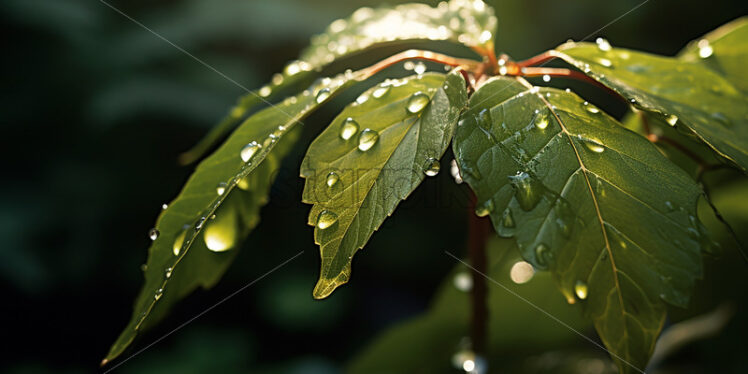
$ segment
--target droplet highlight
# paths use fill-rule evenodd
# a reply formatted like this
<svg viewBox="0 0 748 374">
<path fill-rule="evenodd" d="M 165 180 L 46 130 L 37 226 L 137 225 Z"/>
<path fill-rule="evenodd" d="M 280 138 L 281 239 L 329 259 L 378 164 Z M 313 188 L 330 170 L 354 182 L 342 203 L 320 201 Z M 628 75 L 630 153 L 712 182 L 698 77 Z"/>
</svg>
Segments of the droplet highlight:
<svg viewBox="0 0 748 374">
<path fill-rule="evenodd" d="M 327 210 L 324 210 L 318 214 L 316 225 L 318 229 L 326 229 L 330 227 L 337 222 L 338 217 L 337 214 Z"/>
<path fill-rule="evenodd" d="M 257 152 L 261 147 L 256 141 L 252 141 L 243 147 L 240 152 L 240 156 L 241 158 L 245 163 L 250 161 L 251 159 Z"/>
<path fill-rule="evenodd" d="M 325 101 L 328 97 L 330 97 L 331 92 L 329 88 L 324 88 L 320 90 L 319 90 L 317 94 L 315 99 L 316 103 L 320 104 Z"/>
<path fill-rule="evenodd" d="M 406 108 L 409 113 L 414 114 L 421 112 L 428 104 L 430 100 L 429 96 L 424 93 L 419 91 L 413 94 L 409 99 Z"/>
<path fill-rule="evenodd" d="M 326 179 L 326 183 L 327 187 L 331 188 L 337 184 L 339 180 L 339 178 L 338 174 L 334 172 L 330 172 L 327 176 Z"/>
<path fill-rule="evenodd" d="M 151 240 L 154 241 L 159 237 L 160 233 L 158 229 L 154 228 L 152 228 L 151 230 L 150 228 L 148 235 Z"/>
<path fill-rule="evenodd" d="M 584 300 L 587 298 L 588 294 L 588 288 L 587 283 L 581 280 L 577 280 L 574 287 L 574 291 L 576 295 L 580 300 Z"/>
<path fill-rule="evenodd" d="M 426 160 L 424 167 L 424 171 L 425 175 L 432 177 L 437 175 L 439 173 L 440 169 L 440 161 L 434 158 L 430 158 Z"/>
<path fill-rule="evenodd" d="M 359 131 L 359 126 L 357 122 L 352 118 L 348 116 L 343 122 L 341 126 L 340 137 L 344 140 L 348 140 Z"/>
<path fill-rule="evenodd" d="M 362 151 L 367 151 L 375 145 L 379 138 L 379 134 L 375 131 L 367 128 L 360 133 L 359 138 L 359 142 L 358 149 Z"/>
</svg>

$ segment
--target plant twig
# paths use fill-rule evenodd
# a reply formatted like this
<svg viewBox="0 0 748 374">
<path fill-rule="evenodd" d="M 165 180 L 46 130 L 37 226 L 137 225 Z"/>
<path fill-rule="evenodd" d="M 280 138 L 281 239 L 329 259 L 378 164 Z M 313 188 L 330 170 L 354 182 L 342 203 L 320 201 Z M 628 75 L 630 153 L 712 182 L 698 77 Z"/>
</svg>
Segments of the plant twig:
<svg viewBox="0 0 748 374">
<path fill-rule="evenodd" d="M 419 59 L 438 63 L 449 66 L 457 67 L 461 67 L 468 71 L 475 71 L 479 69 L 482 64 L 480 61 L 458 58 L 434 52 L 423 50 L 410 49 L 388 57 L 363 70 L 364 74 L 368 77 L 373 75 L 391 66 L 400 62 L 412 59 Z"/>
</svg>

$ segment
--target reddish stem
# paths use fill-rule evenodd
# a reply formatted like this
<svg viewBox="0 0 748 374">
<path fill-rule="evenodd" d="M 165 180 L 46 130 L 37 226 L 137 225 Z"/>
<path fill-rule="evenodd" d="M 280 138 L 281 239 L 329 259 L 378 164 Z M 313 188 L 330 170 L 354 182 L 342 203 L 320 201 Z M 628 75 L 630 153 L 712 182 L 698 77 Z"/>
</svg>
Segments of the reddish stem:
<svg viewBox="0 0 748 374">
<path fill-rule="evenodd" d="M 412 59 L 417 59 L 435 62 L 445 65 L 457 67 L 461 67 L 468 71 L 475 71 L 479 69 L 482 64 L 481 62 L 469 59 L 456 58 L 451 56 L 446 55 L 429 51 L 410 49 L 388 57 L 363 70 L 367 77 L 371 76 L 391 66 L 400 62 Z"/>
</svg>

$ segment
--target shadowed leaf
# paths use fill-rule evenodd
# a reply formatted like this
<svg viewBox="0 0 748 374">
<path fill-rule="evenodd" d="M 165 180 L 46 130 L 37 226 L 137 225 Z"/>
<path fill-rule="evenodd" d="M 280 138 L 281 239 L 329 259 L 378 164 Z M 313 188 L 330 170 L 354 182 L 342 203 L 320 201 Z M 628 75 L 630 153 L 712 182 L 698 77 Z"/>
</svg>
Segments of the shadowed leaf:
<svg viewBox="0 0 748 374">
<path fill-rule="evenodd" d="M 489 215 L 499 235 L 515 238 L 524 258 L 538 268 L 550 270 L 569 303 L 580 303 L 623 373 L 644 370 L 665 318 L 665 301 L 683 308 L 687 305 L 694 280 L 701 276 L 700 246 L 710 243 L 696 217 L 696 204 L 700 191 L 694 181 L 668 160 L 645 138 L 626 129 L 617 121 L 572 93 L 549 88 L 532 87 L 522 79 L 496 78 L 483 85 L 471 98 L 468 111 L 463 114 L 453 145 L 463 178 L 477 194 L 479 207 L 476 213 Z"/>
</svg>

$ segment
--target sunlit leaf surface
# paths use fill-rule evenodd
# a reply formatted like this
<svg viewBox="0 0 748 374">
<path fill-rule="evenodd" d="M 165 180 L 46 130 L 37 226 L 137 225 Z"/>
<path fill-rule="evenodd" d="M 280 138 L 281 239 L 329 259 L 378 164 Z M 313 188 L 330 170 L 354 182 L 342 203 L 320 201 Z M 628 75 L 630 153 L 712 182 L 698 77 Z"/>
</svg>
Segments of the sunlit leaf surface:
<svg viewBox="0 0 748 374">
<path fill-rule="evenodd" d="M 483 86 L 471 97 L 468 110 L 463 115 L 455 135 L 454 150 L 464 177 L 478 197 L 477 215 L 489 215 L 499 235 L 514 237 L 525 259 L 538 268 L 551 270 L 569 303 L 579 303 L 593 322 L 600 336 L 623 372 L 632 372 L 645 367 L 665 318 L 665 302 L 682 307 L 687 305 L 694 280 L 701 276 L 700 247 L 711 244 L 696 216 L 696 204 L 700 191 L 694 181 L 668 160 L 645 138 L 626 129 L 614 119 L 572 93 L 549 88 L 533 87 L 521 79 L 494 78 Z"/>
<path fill-rule="evenodd" d="M 691 62 L 618 48 L 612 48 L 607 42 L 598 44 L 584 43 L 566 43 L 557 48 L 554 54 L 572 64 L 601 83 L 611 88 L 629 100 L 637 108 L 649 112 L 665 120 L 673 126 L 686 126 L 720 155 L 733 162 L 743 170 L 748 170 L 748 97 L 723 75 L 699 62 Z M 700 51 L 700 58 L 709 59 L 713 57 L 713 50 Z M 748 43 L 744 37 L 741 44 Z"/>
<path fill-rule="evenodd" d="M 347 106 L 330 125 L 311 145 L 302 164 L 301 174 L 306 180 L 303 196 L 304 203 L 314 204 L 309 215 L 309 224 L 315 226 L 315 240 L 320 246 L 322 262 L 320 278 L 314 290 L 314 298 L 327 297 L 334 289 L 350 280 L 352 255 L 364 246 L 372 234 L 393 211 L 399 202 L 404 199 L 419 185 L 426 175 L 435 175 L 439 170 L 439 159 L 451 141 L 457 119 L 467 99 L 464 80 L 456 70 L 448 75 L 432 73 L 386 82 L 367 91 L 355 102 Z"/>
<path fill-rule="evenodd" d="M 140 330 L 151 326 L 164 316 L 174 303 L 199 287 L 207 288 L 215 284 L 225 271 L 236 253 L 238 245 L 259 222 L 259 210 L 267 201 L 268 190 L 274 179 L 282 158 L 288 153 L 295 141 L 295 129 L 299 127 L 299 120 L 327 101 L 340 90 L 365 77 L 363 73 L 350 73 L 320 80 L 302 93 L 288 98 L 277 106 L 269 107 L 250 117 L 233 133 L 219 149 L 199 164 L 179 195 L 164 208 L 150 234 L 153 240 L 144 269 L 145 283 L 136 301 L 131 320 L 112 347 L 104 362 L 117 357 L 132 341 Z"/>
<path fill-rule="evenodd" d="M 436 7 L 415 3 L 373 9 L 367 7 L 359 9 L 348 18 L 337 20 L 330 25 L 325 33 L 313 37 L 311 46 L 303 52 L 300 59 L 306 63 L 310 69 L 316 69 L 339 58 L 359 52 L 377 44 L 409 40 L 448 40 L 467 45 L 481 52 L 493 51 L 495 30 L 497 22 L 493 9 L 480 0 L 452 0 L 439 3 Z"/>
</svg>

